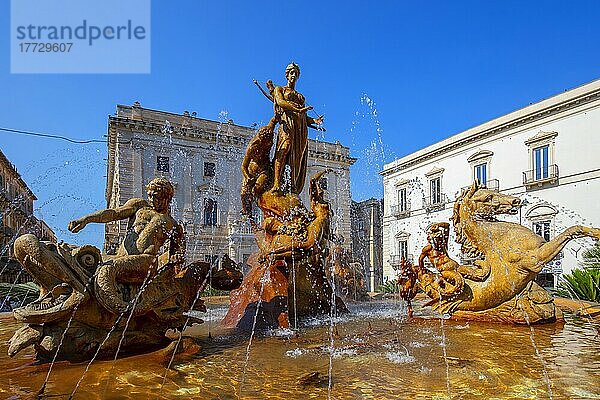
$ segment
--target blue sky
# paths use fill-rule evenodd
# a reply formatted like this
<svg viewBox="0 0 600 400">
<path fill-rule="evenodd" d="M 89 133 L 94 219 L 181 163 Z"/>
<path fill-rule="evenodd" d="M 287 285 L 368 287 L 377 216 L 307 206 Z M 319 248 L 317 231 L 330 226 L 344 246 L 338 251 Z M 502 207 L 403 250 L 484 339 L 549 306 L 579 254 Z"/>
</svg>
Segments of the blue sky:
<svg viewBox="0 0 600 400">
<path fill-rule="evenodd" d="M 9 1 L 0 4 L 0 26 L 6 27 L 0 37 L 0 126 L 62 135 L 80 139 L 101 139 L 106 132 L 107 116 L 115 112 L 115 104 L 130 104 L 139 99 L 141 106 L 175 112 L 196 111 L 201 118 L 216 119 L 223 110 L 237 123 L 247 125 L 268 120 L 271 109 L 252 84 L 252 79 L 284 83 L 284 67 L 293 59 L 303 70 L 297 87 L 320 114 L 324 113 L 327 133 L 318 137 L 350 146 L 352 154 L 360 159 L 352 170 L 352 190 L 355 200 L 382 195 L 377 175 L 382 162 L 402 156 L 467 128 L 600 77 L 600 1 L 507 1 L 345 2 L 277 1 L 246 2 L 152 1 L 152 73 L 141 75 L 11 75 L 9 55 Z M 0 132 L 0 147 L 19 170 L 38 196 L 38 211 L 65 241 L 101 243 L 102 227 L 96 227 L 74 239 L 65 229 L 68 220 L 104 205 L 106 147 L 102 144 L 70 145 L 65 142 Z"/>
</svg>

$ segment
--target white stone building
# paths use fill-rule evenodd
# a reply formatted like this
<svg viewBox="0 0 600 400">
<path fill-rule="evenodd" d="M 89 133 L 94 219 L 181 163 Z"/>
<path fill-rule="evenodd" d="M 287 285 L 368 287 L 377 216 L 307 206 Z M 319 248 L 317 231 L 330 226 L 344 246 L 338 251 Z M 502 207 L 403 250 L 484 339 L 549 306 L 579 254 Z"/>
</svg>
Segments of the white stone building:
<svg viewBox="0 0 600 400">
<path fill-rule="evenodd" d="M 475 179 L 486 182 L 488 187 L 519 197 L 526 202 L 519 215 L 499 218 L 521 223 L 547 239 L 552 238 L 568 226 L 579 224 L 600 227 L 600 207 L 597 202 L 600 189 L 600 80 L 596 80 L 469 129 L 385 165 L 382 174 L 384 178 L 384 212 L 383 235 L 384 275 L 387 279 L 396 275 L 393 268 L 403 255 L 416 261 L 426 241 L 426 229 L 431 222 L 449 222 L 453 203 L 463 187 L 468 186 Z M 578 266 L 581 260 L 582 250 L 593 245 L 591 239 L 579 239 L 571 242 L 555 260 L 546 266 L 538 278 L 544 286 L 554 286 L 560 273 L 566 273 Z M 461 259 L 460 249 L 451 233 L 449 254 L 457 260 Z"/>
<path fill-rule="evenodd" d="M 190 113 L 177 114 L 143 108 L 137 102 L 132 106 L 118 105 L 116 115 L 108 117 L 108 163 L 106 197 L 108 207 L 115 207 L 134 197 L 146 198 L 145 186 L 153 177 L 164 176 L 176 185 L 176 190 L 172 210 L 174 217 L 183 223 L 186 233 L 188 260 L 207 259 L 226 253 L 236 262 L 244 262 L 257 248 L 247 222 L 242 222 L 240 215 L 241 204 L 239 195 L 242 178 L 240 167 L 248 143 L 255 133 L 254 129 L 237 125 L 230 120 L 221 122 L 202 119 Z M 356 161 L 349 156 L 349 149 L 338 143 L 320 142 L 309 140 L 308 176 L 321 169 L 330 168 L 335 172 L 327 175 L 327 186 L 335 216 L 333 226 L 334 232 L 348 238 L 350 234 L 350 194 L 349 167 Z M 112 253 L 126 232 L 126 221 L 106 225 L 105 252 Z M 308 178 L 302 196 L 307 206 Z"/>
</svg>

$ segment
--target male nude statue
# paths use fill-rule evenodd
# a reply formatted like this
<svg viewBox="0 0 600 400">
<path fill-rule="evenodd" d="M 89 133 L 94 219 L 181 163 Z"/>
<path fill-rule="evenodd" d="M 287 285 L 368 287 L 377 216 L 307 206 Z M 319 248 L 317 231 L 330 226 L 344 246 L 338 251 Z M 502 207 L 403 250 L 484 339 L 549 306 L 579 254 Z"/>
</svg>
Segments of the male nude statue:
<svg viewBox="0 0 600 400">
<path fill-rule="evenodd" d="M 424 260 L 427 258 L 439 272 L 450 271 L 454 271 L 459 273 L 464 278 L 476 281 L 484 281 L 489 275 L 490 271 L 489 267 L 482 266 L 477 260 L 473 266 L 462 265 L 449 257 L 448 252 L 448 242 L 450 227 L 448 223 L 444 222 L 432 223 L 428 229 L 427 234 L 427 239 L 429 244 L 424 247 L 419 258 L 418 264 L 421 271 L 424 271 Z"/>
<path fill-rule="evenodd" d="M 129 199 L 123 206 L 98 211 L 70 222 L 68 228 L 71 232 L 76 233 L 80 231 L 89 223 L 106 223 L 120 220 L 129 219 L 127 233 L 116 254 L 112 259 L 110 268 L 115 269 L 117 281 L 128 283 L 142 283 L 151 268 L 155 274 L 158 265 L 163 265 L 167 263 L 178 264 L 183 261 L 183 228 L 170 216 L 170 203 L 174 194 L 174 189 L 171 183 L 165 178 L 156 178 L 147 185 L 148 201 L 140 198 Z M 158 258 L 158 252 L 166 242 L 169 250 Z"/>
</svg>

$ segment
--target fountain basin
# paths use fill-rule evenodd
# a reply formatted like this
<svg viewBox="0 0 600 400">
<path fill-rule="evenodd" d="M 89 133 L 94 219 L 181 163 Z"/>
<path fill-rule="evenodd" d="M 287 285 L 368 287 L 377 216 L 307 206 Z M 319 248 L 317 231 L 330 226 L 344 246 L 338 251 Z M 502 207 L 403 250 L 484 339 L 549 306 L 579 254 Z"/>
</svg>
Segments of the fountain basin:
<svg viewBox="0 0 600 400">
<path fill-rule="evenodd" d="M 199 397 L 209 399 L 288 399 L 327 398 L 329 389 L 329 364 L 332 360 L 332 399 L 477 398 L 501 399 L 510 398 L 529 399 L 550 398 L 549 386 L 554 398 L 600 398 L 600 389 L 594 382 L 600 381 L 600 354 L 597 350 L 600 339 L 596 327 L 588 320 L 566 312 L 564 324 L 521 326 L 447 320 L 443 321 L 417 307 L 414 320 L 406 321 L 405 302 L 388 300 L 348 305 L 351 313 L 336 319 L 335 329 L 331 330 L 329 318 L 311 320 L 297 330 L 279 330 L 254 338 L 244 373 L 248 336 L 217 326 L 227 310 L 227 304 L 207 304 L 209 312 L 203 315 L 206 323 L 187 329 L 186 334 L 199 338 L 203 350 L 191 358 L 175 362 L 169 371 L 163 356 L 156 353 L 109 361 L 98 361 L 92 364 L 75 396 L 82 399 L 119 398 L 133 399 Z M 49 365 L 33 365 L 33 353 L 29 349 L 11 359 L 6 356 L 6 341 L 19 325 L 7 314 L 0 316 L 0 366 L 4 372 L 0 385 L 1 397 L 28 398 L 35 394 L 44 382 Z M 69 395 L 87 365 L 62 362 L 54 365 L 46 391 L 47 395 Z M 333 350 L 330 346 L 330 331 L 333 335 Z"/>
</svg>

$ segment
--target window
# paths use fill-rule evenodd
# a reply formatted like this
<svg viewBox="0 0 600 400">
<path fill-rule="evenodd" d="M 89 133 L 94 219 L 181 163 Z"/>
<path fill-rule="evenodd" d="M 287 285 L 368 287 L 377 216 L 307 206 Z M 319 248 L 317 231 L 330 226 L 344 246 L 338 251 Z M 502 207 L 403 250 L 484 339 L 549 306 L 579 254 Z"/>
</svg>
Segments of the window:
<svg viewBox="0 0 600 400">
<path fill-rule="evenodd" d="M 403 212 L 408 210 L 407 188 L 402 188 L 398 190 L 398 198 L 399 212 Z"/>
<path fill-rule="evenodd" d="M 551 240 L 550 239 L 550 221 L 535 221 L 537 222 L 533 222 L 533 229 L 534 233 L 542 237 L 547 241 Z"/>
<path fill-rule="evenodd" d="M 214 177 L 215 175 L 216 167 L 215 163 L 209 162 L 204 162 L 204 176 L 207 177 Z"/>
<path fill-rule="evenodd" d="M 549 151 L 549 147 L 548 145 L 539 147 L 533 149 L 533 160 L 534 179 L 537 180 L 545 179 L 549 177 L 549 157 L 548 159 Z"/>
<path fill-rule="evenodd" d="M 4 181 L 4 176 L 0 174 L 0 191 L 4 189 L 5 182 Z"/>
<path fill-rule="evenodd" d="M 217 226 L 217 202 L 212 199 L 204 198 L 204 225 L 209 226 Z"/>
<path fill-rule="evenodd" d="M 490 183 L 488 178 L 491 176 L 490 171 L 490 167 L 491 163 L 494 153 L 488 150 L 480 150 L 468 157 L 467 160 L 471 167 L 472 173 L 472 181 L 477 181 L 482 184 L 489 188 Z M 495 185 L 499 186 L 499 182 Z"/>
<path fill-rule="evenodd" d="M 486 185 L 487 181 L 487 163 L 483 162 L 485 163 L 480 163 L 475 165 L 474 168 L 474 178 L 480 183 L 484 185 Z"/>
<path fill-rule="evenodd" d="M 442 202 L 441 189 L 441 178 L 439 177 L 430 180 L 430 194 L 431 204 L 438 204 Z"/>
<path fill-rule="evenodd" d="M 444 169 L 442 168 L 435 168 L 425 174 L 428 181 L 429 191 L 428 195 L 424 200 L 424 207 L 427 212 L 436 212 L 444 209 L 446 205 L 445 200 L 445 196 L 442 192 L 442 180 Z"/>
<path fill-rule="evenodd" d="M 555 162 L 556 142 L 557 132 L 545 132 L 541 131 L 534 136 L 525 141 L 528 148 L 529 160 L 529 169 L 523 172 L 523 184 L 528 188 L 540 187 L 547 183 L 552 184 L 557 182 L 559 175 L 558 167 Z"/>
<path fill-rule="evenodd" d="M 407 240 L 400 240 L 398 243 L 399 252 L 398 253 L 398 254 L 401 260 L 403 258 L 407 260 L 408 260 L 408 244 Z"/>
<path fill-rule="evenodd" d="M 156 166 L 157 171 L 164 172 L 169 172 L 169 157 L 159 156 L 157 156 L 157 168 Z"/>
</svg>

